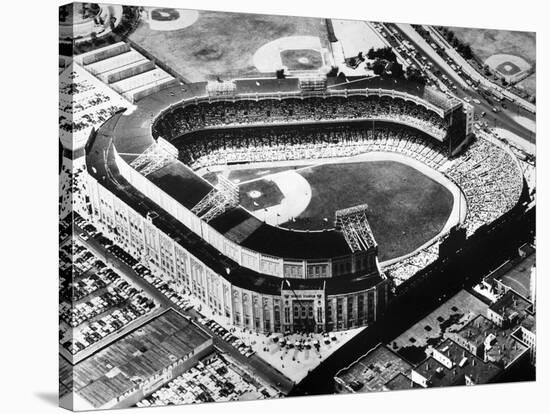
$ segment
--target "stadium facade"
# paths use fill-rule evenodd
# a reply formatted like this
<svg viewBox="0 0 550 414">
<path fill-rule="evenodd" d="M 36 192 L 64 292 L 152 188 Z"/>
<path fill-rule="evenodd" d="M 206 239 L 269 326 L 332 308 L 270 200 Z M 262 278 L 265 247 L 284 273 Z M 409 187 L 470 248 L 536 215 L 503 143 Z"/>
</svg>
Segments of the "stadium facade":
<svg viewBox="0 0 550 414">
<path fill-rule="evenodd" d="M 361 121 L 393 123 L 417 130 L 430 137 L 442 158 L 451 157 L 469 143 L 472 113 L 459 101 L 426 89 L 416 95 L 404 90 L 375 88 L 280 92 L 254 89 L 252 82 L 236 82 L 235 94 L 207 95 L 204 84 L 192 85 L 189 91 L 176 86 L 159 91 L 139 101 L 131 112 L 114 114 L 98 131 L 93 132 L 86 146 L 88 213 L 94 224 L 118 244 L 149 267 L 176 281 L 182 290 L 195 296 L 208 308 L 235 326 L 261 332 L 282 332 L 343 330 L 367 325 L 379 318 L 388 305 L 390 281 L 381 270 L 377 258 L 378 248 L 363 210 L 339 211 L 335 220 L 335 228 L 327 231 L 293 231 L 266 224 L 240 206 L 230 182 L 222 182 L 215 186 L 202 179 L 190 166 L 194 160 L 187 157 L 194 133 L 202 131 L 229 131 L 233 129 L 301 123 L 312 114 L 300 114 L 303 105 L 343 107 L 344 111 L 325 116 L 313 113 L 314 122 L 352 122 Z M 363 113 L 355 107 L 367 104 L 391 108 L 384 113 Z M 235 123 L 230 119 L 235 113 L 243 119 Z M 392 109 L 393 103 L 399 103 L 399 114 Z M 408 104 L 413 111 L 402 111 Z M 219 148 L 220 143 L 212 143 L 211 147 Z M 238 162 L 254 162 L 246 159 Z"/>
</svg>

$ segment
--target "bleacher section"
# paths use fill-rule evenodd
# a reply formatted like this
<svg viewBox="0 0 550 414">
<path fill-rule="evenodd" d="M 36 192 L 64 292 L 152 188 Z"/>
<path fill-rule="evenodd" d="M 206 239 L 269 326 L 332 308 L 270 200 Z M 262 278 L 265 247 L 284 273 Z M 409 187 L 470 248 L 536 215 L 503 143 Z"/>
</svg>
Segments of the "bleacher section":
<svg viewBox="0 0 550 414">
<path fill-rule="evenodd" d="M 176 84 L 178 80 L 160 68 L 153 62 L 123 42 L 115 44 L 74 57 L 76 61 L 82 64 L 85 69 L 110 86 L 116 91 L 132 102 L 135 102 L 144 97 Z"/>
</svg>

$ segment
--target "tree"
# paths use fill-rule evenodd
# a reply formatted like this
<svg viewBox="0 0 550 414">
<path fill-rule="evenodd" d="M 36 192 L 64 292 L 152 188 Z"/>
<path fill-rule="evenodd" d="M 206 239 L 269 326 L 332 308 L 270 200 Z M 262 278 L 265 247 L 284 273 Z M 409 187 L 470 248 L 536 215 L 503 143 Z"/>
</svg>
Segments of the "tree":
<svg viewBox="0 0 550 414">
<path fill-rule="evenodd" d="M 473 57 L 471 48 L 469 44 L 465 44 L 464 47 L 463 55 L 465 59 L 469 60 L 470 59 Z"/>
<path fill-rule="evenodd" d="M 426 85 L 426 80 L 425 78 L 419 69 L 411 68 L 413 67 L 409 66 L 406 71 L 406 77 L 409 81 L 418 83 L 422 85 Z"/>
<path fill-rule="evenodd" d="M 367 55 L 367 57 L 371 60 L 373 60 L 375 57 L 375 51 L 373 47 L 372 47 L 368 50 Z"/>
<path fill-rule="evenodd" d="M 327 77 L 334 77 L 338 75 L 339 68 L 337 67 L 339 66 L 332 66 L 330 70 L 327 74 Z"/>
<path fill-rule="evenodd" d="M 402 65 L 396 62 L 392 62 L 390 65 L 389 70 L 391 71 L 392 75 L 392 77 L 397 78 L 402 78 L 404 75 L 404 73 Z"/>
<path fill-rule="evenodd" d="M 276 70 L 275 75 L 276 73 L 276 78 L 279 79 L 285 79 L 285 76 L 284 69 L 281 68 L 281 69 Z"/>
<path fill-rule="evenodd" d="M 376 59 L 372 66 L 374 74 L 377 75 L 381 75 L 384 73 L 386 65 L 386 62 L 380 59 Z"/>
</svg>

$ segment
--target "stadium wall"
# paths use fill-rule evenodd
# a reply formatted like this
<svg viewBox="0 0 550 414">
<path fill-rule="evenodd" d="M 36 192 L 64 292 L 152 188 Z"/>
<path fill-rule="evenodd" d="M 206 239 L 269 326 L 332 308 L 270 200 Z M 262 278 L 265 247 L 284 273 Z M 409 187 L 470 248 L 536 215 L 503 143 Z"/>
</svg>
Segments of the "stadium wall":
<svg viewBox="0 0 550 414">
<path fill-rule="evenodd" d="M 300 306 L 303 300 L 315 296 L 314 311 L 315 322 L 311 328 L 316 331 L 349 329 L 365 325 L 376 319 L 386 308 L 388 289 L 388 281 L 384 279 L 368 289 L 360 289 L 346 293 L 330 293 L 321 287 L 317 290 L 296 288 L 291 291 L 283 289 L 281 280 L 281 288 L 272 294 L 243 288 L 235 285 L 203 263 L 185 248 L 181 240 L 176 241 L 156 227 L 152 218 L 141 215 L 107 189 L 90 174 L 86 174 L 87 185 L 90 190 L 90 219 L 96 227 L 131 255 L 137 258 L 155 273 L 175 282 L 180 291 L 193 295 L 206 307 L 232 325 L 259 332 L 291 332 L 304 329 L 304 324 L 294 318 L 296 306 Z M 336 307 L 345 302 L 346 306 L 328 318 L 325 309 L 328 303 L 334 303 Z"/>
</svg>

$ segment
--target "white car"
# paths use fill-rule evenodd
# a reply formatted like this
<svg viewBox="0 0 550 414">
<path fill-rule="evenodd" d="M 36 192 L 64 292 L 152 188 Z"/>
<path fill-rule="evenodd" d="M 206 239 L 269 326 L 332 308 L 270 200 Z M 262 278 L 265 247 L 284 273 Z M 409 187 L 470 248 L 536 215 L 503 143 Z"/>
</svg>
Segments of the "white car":
<svg viewBox="0 0 550 414">
<path fill-rule="evenodd" d="M 471 98 L 467 97 L 466 98 L 465 96 L 464 101 L 468 103 L 471 102 Z"/>
<path fill-rule="evenodd" d="M 481 104 L 480 100 L 476 99 L 473 99 L 473 101 L 474 103 L 479 105 L 480 104 Z"/>
</svg>

